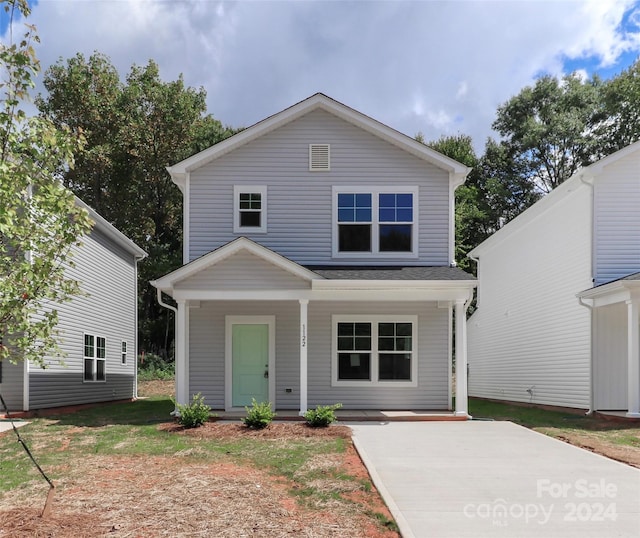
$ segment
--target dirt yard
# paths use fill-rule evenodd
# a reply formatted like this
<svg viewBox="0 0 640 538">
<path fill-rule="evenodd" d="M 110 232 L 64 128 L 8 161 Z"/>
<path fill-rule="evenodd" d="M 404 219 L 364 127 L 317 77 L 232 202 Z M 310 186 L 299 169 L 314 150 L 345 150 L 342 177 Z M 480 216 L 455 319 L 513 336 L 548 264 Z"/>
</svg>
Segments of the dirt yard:
<svg viewBox="0 0 640 538">
<path fill-rule="evenodd" d="M 347 444 L 345 452 L 325 454 L 313 461 L 315 490 L 326 491 L 326 496 L 308 498 L 296 491 L 308 485 L 252 466 L 225 459 L 210 462 L 189 460 L 187 452 L 197 448 L 170 455 L 134 456 L 90 454 L 82 461 L 69 461 L 62 480 L 57 481 L 51 515 L 44 519 L 40 517 L 48 488 L 43 481 L 35 480 L 27 487 L 0 494 L 0 538 L 65 537 L 75 538 L 94 537 L 132 538 L 161 537 L 277 538 L 286 537 L 325 538 L 347 537 L 398 538 L 399 534 L 384 524 L 392 521 L 392 517 L 377 491 L 361 486 L 370 480 L 368 473 L 351 443 L 349 427 L 342 426 L 320 429 L 307 428 L 303 423 L 273 423 L 266 430 L 251 431 L 239 423 L 210 422 L 198 429 L 185 430 L 175 423 L 158 424 L 157 429 L 173 436 L 210 440 L 245 440 L 252 437 L 277 443 L 302 437 L 343 438 Z M 167 394 L 167 382 L 154 382 L 141 384 L 140 395 Z M 349 475 L 349 480 L 338 479 L 337 475 Z"/>
</svg>

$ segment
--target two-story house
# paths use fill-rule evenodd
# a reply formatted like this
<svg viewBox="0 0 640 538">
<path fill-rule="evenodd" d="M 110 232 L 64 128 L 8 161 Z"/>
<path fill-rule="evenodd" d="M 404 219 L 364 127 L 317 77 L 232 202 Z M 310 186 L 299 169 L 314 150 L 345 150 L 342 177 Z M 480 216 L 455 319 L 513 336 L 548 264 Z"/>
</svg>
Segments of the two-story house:
<svg viewBox="0 0 640 538">
<path fill-rule="evenodd" d="M 467 416 L 466 361 L 465 313 L 475 286 L 475 279 L 454 266 L 454 189 L 464 182 L 469 169 L 420 143 L 324 95 L 317 94 L 167 169 L 184 196 L 184 266 L 154 282 L 161 304 L 163 292 L 176 300 L 176 399 L 185 404 L 198 391 L 214 409 L 231 410 L 251 404 L 252 399 L 272 402 L 276 409 L 305 410 L 310 406 L 340 402 L 348 409 L 452 410 L 452 355 L 453 317 L 456 329 L 455 344 L 458 365 L 456 415 Z"/>
<path fill-rule="evenodd" d="M 635 143 L 581 170 L 473 250 L 469 256 L 478 260 L 478 307 L 469 320 L 469 391 L 472 396 L 603 411 L 625 411 L 628 417 L 640 417 L 640 345 L 639 340 L 640 272 L 640 143 Z"/>
<path fill-rule="evenodd" d="M 65 303 L 54 305 L 58 313 L 59 346 L 65 354 L 64 362 L 48 357 L 44 369 L 27 361 L 14 364 L 0 360 L 0 391 L 10 411 L 31 411 L 47 408 L 136 398 L 137 394 L 137 263 L 147 255 L 144 251 L 92 209 L 76 197 L 76 204 L 87 210 L 94 223 L 91 232 L 82 238 L 82 245 L 72 247 L 74 267 L 67 266 L 66 275 L 80 283 L 82 294 Z"/>
</svg>

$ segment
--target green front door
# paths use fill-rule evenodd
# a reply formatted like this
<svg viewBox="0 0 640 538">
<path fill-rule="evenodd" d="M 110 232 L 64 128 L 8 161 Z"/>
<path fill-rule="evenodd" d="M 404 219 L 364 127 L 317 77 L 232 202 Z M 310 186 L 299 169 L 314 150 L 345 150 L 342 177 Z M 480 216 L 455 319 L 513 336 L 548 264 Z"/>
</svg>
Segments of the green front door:
<svg viewBox="0 0 640 538">
<path fill-rule="evenodd" d="M 269 361 L 269 326 L 265 324 L 232 324 L 232 406 L 237 407 L 250 406 L 253 398 L 259 402 L 269 401 L 268 365 Z"/>
</svg>

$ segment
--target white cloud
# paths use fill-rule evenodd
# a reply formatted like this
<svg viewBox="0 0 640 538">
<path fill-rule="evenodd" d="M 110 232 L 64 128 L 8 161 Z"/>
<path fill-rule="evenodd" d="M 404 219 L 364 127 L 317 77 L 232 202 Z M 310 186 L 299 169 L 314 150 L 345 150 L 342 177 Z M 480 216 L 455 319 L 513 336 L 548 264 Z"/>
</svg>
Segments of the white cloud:
<svg viewBox="0 0 640 538">
<path fill-rule="evenodd" d="M 42 0 L 34 8 L 31 22 L 37 25 L 43 42 L 38 52 L 44 66 L 82 51 L 86 56 L 96 50 L 107 54 L 124 77 L 133 63 L 145 64 L 151 57 L 159 63 L 163 79 L 174 79 L 183 72 L 187 84 L 207 89 L 209 111 L 226 124 L 247 126 L 316 92 L 321 91 L 411 136 L 420 131 L 430 141 L 444 134 L 469 133 L 481 151 L 498 106 L 544 72 L 562 75 L 567 57 L 579 63 L 581 57 L 589 60 L 577 67 L 590 74 L 595 65 L 614 66 L 622 54 L 640 50 L 640 12 L 629 2 L 612 0 L 515 2 L 511 1 L 341 2 L 185 2 L 120 0 Z M 626 32 L 619 26 L 626 12 Z"/>
</svg>

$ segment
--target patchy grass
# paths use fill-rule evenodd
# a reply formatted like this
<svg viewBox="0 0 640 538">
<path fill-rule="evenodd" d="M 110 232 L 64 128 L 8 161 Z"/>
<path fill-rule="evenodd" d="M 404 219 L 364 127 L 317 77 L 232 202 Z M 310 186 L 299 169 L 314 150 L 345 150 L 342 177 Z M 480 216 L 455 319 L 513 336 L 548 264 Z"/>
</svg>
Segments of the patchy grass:
<svg viewBox="0 0 640 538">
<path fill-rule="evenodd" d="M 45 471 L 56 485 L 53 516 L 46 521 L 39 518 L 48 488 L 10 431 L 0 437 L 0 536 L 191 536 L 195 535 L 224 536 L 347 536 L 396 537 L 391 517 L 372 484 L 350 441 L 350 430 L 342 425 L 318 431 L 299 423 L 277 423 L 259 431 L 251 431 L 238 423 L 209 422 L 201 428 L 184 430 L 168 418 L 174 404 L 166 397 L 157 396 L 125 404 L 106 404 L 69 414 L 35 419 L 19 431 Z"/>
<path fill-rule="evenodd" d="M 640 467 L 640 422 L 636 421 L 610 420 L 594 416 L 587 416 L 582 412 L 568 412 L 552 411 L 539 408 L 475 399 L 469 399 L 470 414 L 476 419 L 509 420 L 534 430 L 636 467 Z"/>
</svg>

